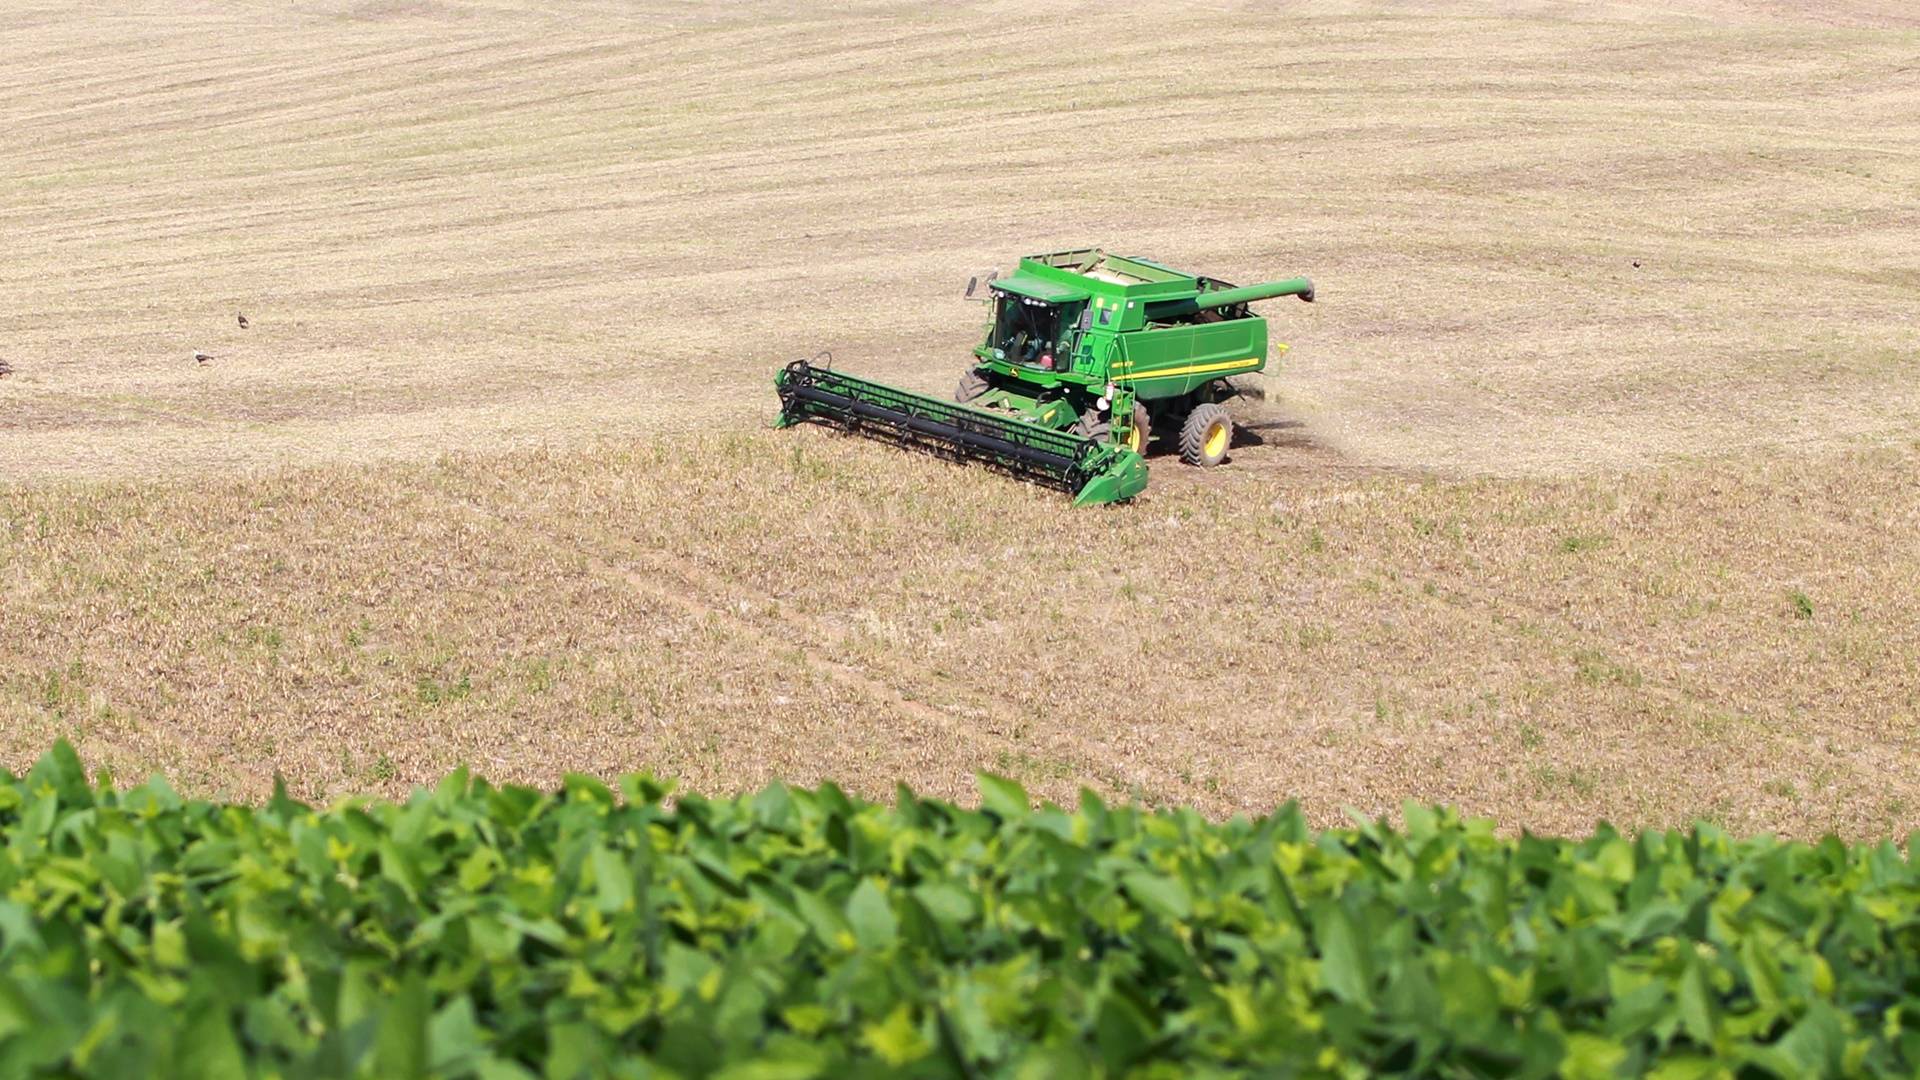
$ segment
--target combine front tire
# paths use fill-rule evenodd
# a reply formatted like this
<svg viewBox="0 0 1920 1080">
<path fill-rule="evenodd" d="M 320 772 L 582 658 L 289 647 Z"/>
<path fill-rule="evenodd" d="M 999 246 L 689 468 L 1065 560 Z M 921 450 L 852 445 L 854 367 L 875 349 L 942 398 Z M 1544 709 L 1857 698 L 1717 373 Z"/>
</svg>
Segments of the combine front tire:
<svg viewBox="0 0 1920 1080">
<path fill-rule="evenodd" d="M 978 371 L 968 370 L 961 378 L 954 393 L 954 402 L 963 404 L 972 402 L 985 394 L 990 387 L 988 382 Z"/>
<path fill-rule="evenodd" d="M 1133 415 L 1133 428 L 1128 438 L 1120 444 L 1144 457 L 1151 436 L 1150 419 L 1145 406 L 1136 403 Z M 1073 432 L 1096 441 L 1107 441 L 1111 436 L 1112 424 L 1107 420 L 1092 421 L 1084 419 L 1073 426 Z"/>
<path fill-rule="evenodd" d="M 1195 407 L 1182 425 L 1180 443 L 1182 459 L 1189 464 L 1204 467 L 1217 466 L 1225 457 L 1232 440 L 1233 424 L 1227 409 L 1218 403 L 1204 403 Z"/>
<path fill-rule="evenodd" d="M 1130 434 L 1124 444 L 1127 448 L 1145 457 L 1151 435 L 1150 416 L 1144 405 L 1136 403 L 1133 412 L 1133 422 Z"/>
</svg>

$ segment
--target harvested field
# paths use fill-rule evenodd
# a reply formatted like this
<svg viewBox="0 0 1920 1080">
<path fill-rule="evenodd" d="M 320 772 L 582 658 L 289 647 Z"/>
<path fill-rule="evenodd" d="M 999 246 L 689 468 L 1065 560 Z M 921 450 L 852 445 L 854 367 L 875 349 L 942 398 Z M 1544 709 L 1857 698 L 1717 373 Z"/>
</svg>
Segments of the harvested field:
<svg viewBox="0 0 1920 1080">
<path fill-rule="evenodd" d="M 832 777 L 876 797 L 900 780 L 963 798 L 983 767 L 1060 798 L 1082 785 L 1229 814 L 1300 796 L 1316 821 L 1432 798 L 1536 830 L 1718 818 L 1736 829 L 1896 836 L 1920 824 L 1914 738 L 1920 679 L 1920 20 L 1893 3 L 1483 4 L 1073 7 L 1037 13 L 1022 5 L 536 5 L 508 3 L 38 5 L 0 11 L 0 298 L 0 720 L 0 761 L 23 767 L 59 732 L 122 774 L 164 768 L 197 793 L 254 798 L 280 770 L 303 795 L 401 790 L 465 761 L 504 781 L 655 768 L 713 792 Z M 1289 363 L 1237 405 L 1248 435 L 1227 468 L 1203 476 L 1160 457 L 1148 496 L 1116 512 L 1074 513 L 1045 492 L 812 431 L 766 434 L 776 364 L 829 347 L 845 367 L 932 392 L 951 386 L 980 316 L 958 298 L 966 277 L 1025 253 L 1093 242 L 1240 281 L 1310 272 L 1322 302 L 1268 305 Z M 1049 68 L 1041 44 L 1069 41 L 1073 62 Z"/>
<path fill-rule="evenodd" d="M 1012 482 L 809 429 L 588 454 L 491 456 L 220 483 L 34 487 L 8 499 L 4 534 L 14 643 L 0 675 L 0 724 L 9 758 L 23 761 L 59 731 L 121 773 L 162 765 L 190 786 L 230 797 L 264 795 L 276 768 L 303 794 L 404 790 L 465 761 L 507 780 L 654 768 L 711 791 L 828 777 L 881 796 L 901 777 L 937 795 L 969 795 L 975 769 L 998 770 L 1062 800 L 1080 785 L 1228 814 L 1300 796 L 1317 819 L 1435 799 L 1537 830 L 1580 831 L 1600 815 L 1622 824 L 1680 823 L 1706 813 L 1737 828 L 1886 836 L 1914 825 L 1920 646 L 1912 611 L 1920 572 L 1920 445 L 1811 462 L 1776 460 L 1562 480 L 1444 480 L 1248 466 L 1108 511 L 1077 511 Z"/>
<path fill-rule="evenodd" d="M 1691 454 L 1872 445 L 1920 420 L 1920 64 L 1920 20 L 1891 4 L 1715 3 L 1136 6 L 1031 11 L 1026 5 L 659 5 L 478 3 L 138 4 L 115 8 L 14 7 L 0 17 L 8 62 L 0 71 L 1 346 L 19 372 L 0 386 L 9 437 L 0 477 L 191 474 L 271 463 L 406 456 L 754 424 L 767 415 L 774 362 L 831 348 L 841 362 L 925 389 L 948 389 L 980 316 L 958 298 L 966 277 L 1026 253 L 1096 242 L 1239 281 L 1311 272 L 1325 302 L 1285 308 L 1276 335 L 1294 344 L 1283 399 L 1315 435 L 1364 463 L 1503 474 L 1643 466 Z M 1073 62 L 1049 67 L 1044 46 L 1066 42 Z"/>
</svg>

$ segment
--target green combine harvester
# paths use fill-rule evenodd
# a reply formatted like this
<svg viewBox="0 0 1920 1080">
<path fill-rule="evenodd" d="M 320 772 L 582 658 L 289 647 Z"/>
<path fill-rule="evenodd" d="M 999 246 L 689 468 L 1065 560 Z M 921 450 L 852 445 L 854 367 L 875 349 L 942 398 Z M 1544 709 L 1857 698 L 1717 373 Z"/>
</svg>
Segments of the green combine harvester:
<svg viewBox="0 0 1920 1080">
<path fill-rule="evenodd" d="M 1154 429 L 1175 432 L 1183 461 L 1207 468 L 1222 462 L 1232 439 L 1232 420 L 1222 402 L 1236 393 L 1227 377 L 1263 370 L 1268 359 L 1268 324 L 1247 305 L 1283 295 L 1313 301 L 1313 285 L 1306 277 L 1242 287 L 1174 270 L 1150 261 L 1087 249 L 1023 258 L 1013 275 L 987 281 L 993 319 L 951 402 L 891 387 L 802 360 L 788 365 L 776 378 L 783 427 L 812 420 L 991 466 L 1074 493 L 1076 506 L 1127 500 L 1147 487 L 1145 452 Z"/>
</svg>

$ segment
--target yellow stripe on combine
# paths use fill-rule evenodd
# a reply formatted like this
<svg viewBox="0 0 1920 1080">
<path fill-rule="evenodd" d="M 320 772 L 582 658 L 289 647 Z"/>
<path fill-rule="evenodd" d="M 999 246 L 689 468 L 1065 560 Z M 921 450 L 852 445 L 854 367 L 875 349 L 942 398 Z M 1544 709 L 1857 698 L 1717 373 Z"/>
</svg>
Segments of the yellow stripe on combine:
<svg viewBox="0 0 1920 1080">
<path fill-rule="evenodd" d="M 1259 363 L 1258 359 L 1250 357 L 1231 361 L 1152 370 L 1133 373 L 1116 373 L 1114 377 L 1120 379 L 1143 380 L 1206 373 L 1230 369 Z"/>
</svg>

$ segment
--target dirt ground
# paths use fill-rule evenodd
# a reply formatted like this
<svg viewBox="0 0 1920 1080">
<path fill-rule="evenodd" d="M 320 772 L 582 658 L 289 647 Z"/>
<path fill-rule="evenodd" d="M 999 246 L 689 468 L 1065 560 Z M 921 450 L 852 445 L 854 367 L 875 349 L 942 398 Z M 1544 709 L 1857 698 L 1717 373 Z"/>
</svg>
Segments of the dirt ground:
<svg viewBox="0 0 1920 1080">
<path fill-rule="evenodd" d="M 1276 336 L 1294 345 L 1283 386 L 1291 414 L 1354 461 L 1460 472 L 1531 473 L 1656 464 L 1693 454 L 1872 445 L 1920 418 L 1920 62 L 1920 20 L 1897 4 L 1068 5 L 1038 13 L 1021 4 L 649 5 L 561 3 L 179 4 L 13 7 L 0 14 L 0 239 L 0 348 L 18 372 L 0 385 L 8 432 L 0 478 L 201 473 L 272 463 L 426 455 L 759 423 L 769 413 L 768 371 L 780 360 L 829 348 L 841 362 L 928 389 L 948 389 L 980 319 L 959 297 L 965 278 L 1033 251 L 1099 244 L 1238 281 L 1311 273 L 1323 302 L 1275 308 Z"/>
<path fill-rule="evenodd" d="M 650 767 L 722 791 L 780 776 L 964 794 L 974 769 L 1004 771 L 1062 799 L 1079 786 L 1232 814 L 1298 796 L 1321 820 L 1433 798 L 1536 830 L 1718 818 L 1743 829 L 1900 836 L 1920 824 L 1913 746 L 1920 668 L 1920 19 L 1905 4 L 1737 2 L 1198 5 L 335 3 L 11 6 L 0 24 L 0 422 L 0 761 L 24 764 L 58 732 L 122 774 L 163 767 L 196 791 L 258 796 L 278 769 L 308 794 L 402 790 L 462 761 L 515 780 Z M 1095 243 L 1240 282 L 1310 273 L 1321 300 L 1264 304 L 1288 362 L 1238 404 L 1245 433 L 1227 468 L 1203 475 L 1160 457 L 1148 495 L 1124 510 L 1072 513 L 1041 491 L 813 432 L 766 433 L 777 365 L 828 348 L 841 366 L 933 392 L 949 389 L 980 322 L 963 283 L 1024 253 Z"/>
</svg>

